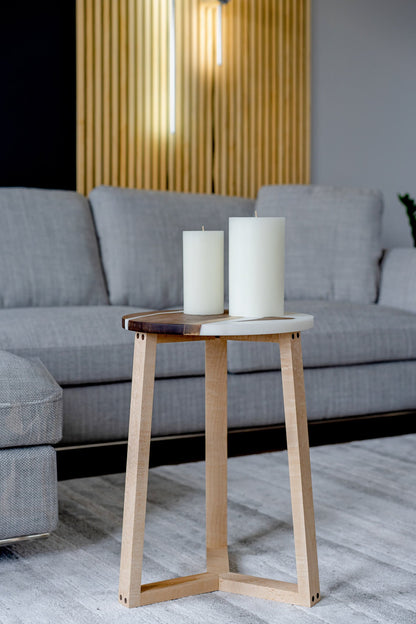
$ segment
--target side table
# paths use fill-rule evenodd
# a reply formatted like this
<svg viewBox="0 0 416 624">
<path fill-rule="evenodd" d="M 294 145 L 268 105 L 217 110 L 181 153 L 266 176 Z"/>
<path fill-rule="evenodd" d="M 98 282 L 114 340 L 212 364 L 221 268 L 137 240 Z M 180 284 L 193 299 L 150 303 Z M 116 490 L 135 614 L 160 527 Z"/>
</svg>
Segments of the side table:
<svg viewBox="0 0 416 624">
<path fill-rule="evenodd" d="M 134 607 L 177 598 L 219 590 L 312 607 L 320 598 L 308 435 L 300 332 L 313 326 L 313 316 L 297 314 L 278 318 L 251 319 L 227 316 L 202 316 L 186 315 L 181 311 L 168 311 L 125 315 L 123 319 L 123 328 L 136 332 L 133 367 L 120 574 L 119 599 L 124 606 Z M 227 540 L 227 340 L 271 342 L 279 343 L 283 389 L 297 577 L 297 584 L 229 572 Z M 206 572 L 142 585 L 141 581 L 154 384 L 156 349 L 157 343 L 196 341 L 205 341 L 206 486 Z"/>
</svg>

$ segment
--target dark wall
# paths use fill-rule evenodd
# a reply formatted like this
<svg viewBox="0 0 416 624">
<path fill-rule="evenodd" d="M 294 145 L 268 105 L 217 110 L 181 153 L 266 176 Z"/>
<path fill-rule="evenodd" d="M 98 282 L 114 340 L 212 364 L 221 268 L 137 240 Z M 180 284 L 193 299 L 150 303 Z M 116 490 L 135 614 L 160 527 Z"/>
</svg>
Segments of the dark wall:
<svg viewBox="0 0 416 624">
<path fill-rule="evenodd" d="M 30 186 L 48 188 L 74 189 L 76 182 L 75 169 L 76 111 L 75 62 L 75 0 L 42 0 L 32 1 L 6 0 L 0 3 L 0 186 Z"/>
</svg>

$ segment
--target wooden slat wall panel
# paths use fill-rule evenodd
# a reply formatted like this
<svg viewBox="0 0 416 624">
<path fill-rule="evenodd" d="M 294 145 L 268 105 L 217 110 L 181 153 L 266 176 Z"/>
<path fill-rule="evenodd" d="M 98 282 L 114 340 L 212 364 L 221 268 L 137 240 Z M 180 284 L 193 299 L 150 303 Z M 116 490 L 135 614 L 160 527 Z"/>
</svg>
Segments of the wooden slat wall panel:
<svg viewBox="0 0 416 624">
<path fill-rule="evenodd" d="M 261 184 L 308 183 L 310 176 L 310 0 L 233 0 L 222 8 L 223 30 L 223 64 L 216 65 L 216 20 L 218 4 L 215 0 L 176 0 L 176 132 L 171 135 L 169 124 L 169 42 L 170 0 L 77 0 L 77 187 L 84 195 L 100 183 L 126 187 L 209 193 L 255 197 Z"/>
</svg>

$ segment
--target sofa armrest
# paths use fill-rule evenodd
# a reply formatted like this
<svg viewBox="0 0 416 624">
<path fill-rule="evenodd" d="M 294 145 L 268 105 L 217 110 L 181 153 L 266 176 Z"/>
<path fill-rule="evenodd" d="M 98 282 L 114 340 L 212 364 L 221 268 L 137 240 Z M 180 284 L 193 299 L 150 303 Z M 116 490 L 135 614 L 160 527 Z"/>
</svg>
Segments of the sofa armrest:
<svg viewBox="0 0 416 624">
<path fill-rule="evenodd" d="M 401 309 L 416 313 L 416 248 L 396 248 L 388 251 L 385 255 L 382 266 L 380 290 L 378 304 Z"/>
</svg>

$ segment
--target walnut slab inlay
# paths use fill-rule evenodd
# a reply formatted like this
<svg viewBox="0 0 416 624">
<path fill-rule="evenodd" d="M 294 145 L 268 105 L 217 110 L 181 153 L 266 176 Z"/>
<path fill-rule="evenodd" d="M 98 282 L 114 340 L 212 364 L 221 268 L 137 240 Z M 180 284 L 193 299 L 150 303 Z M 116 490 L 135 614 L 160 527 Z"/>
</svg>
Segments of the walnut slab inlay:
<svg viewBox="0 0 416 624">
<path fill-rule="evenodd" d="M 122 323 L 123 327 L 131 331 L 139 332 L 188 336 L 238 336 L 276 334 L 295 332 L 308 329 L 313 326 L 313 319 L 311 315 L 297 313 L 281 317 L 232 317 L 226 312 L 221 315 L 188 315 L 179 310 L 161 311 L 134 313 L 123 316 Z"/>
</svg>

